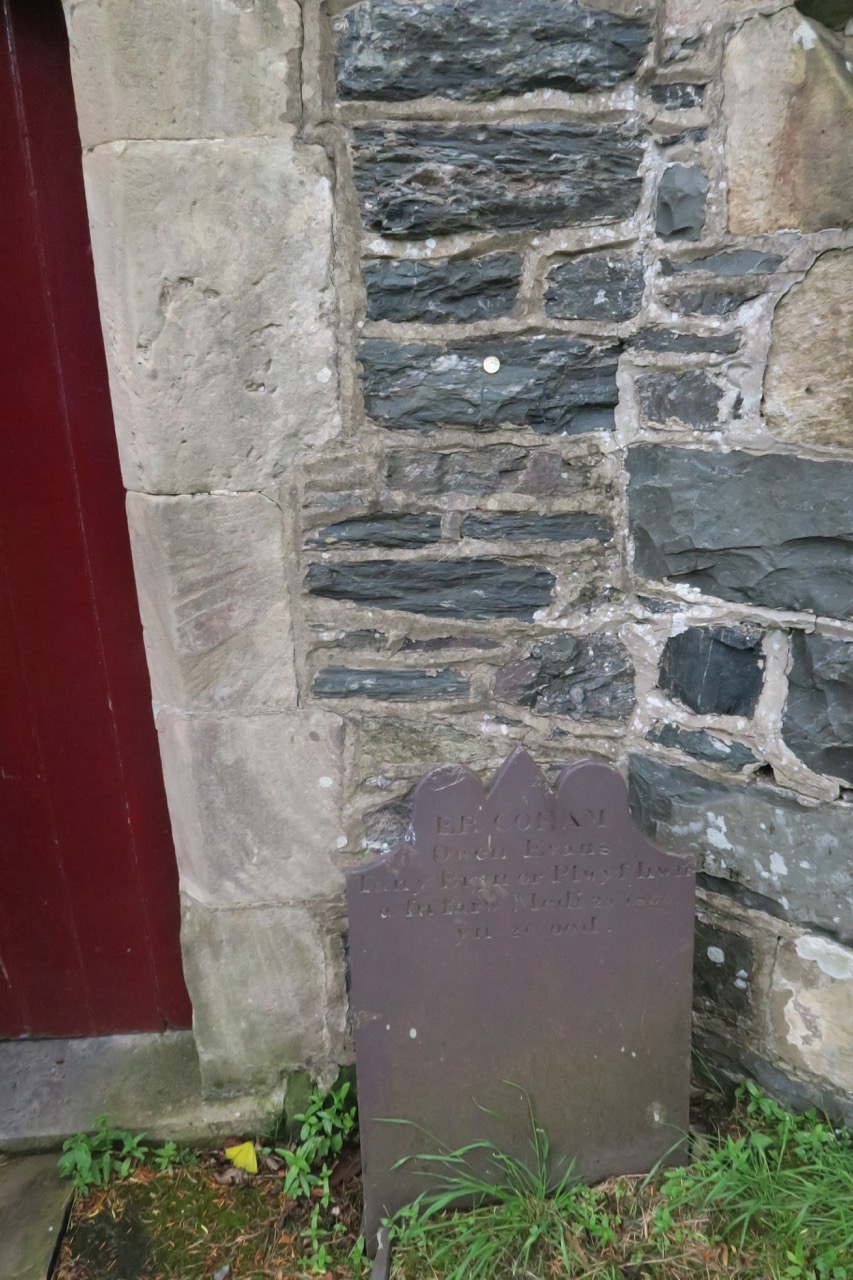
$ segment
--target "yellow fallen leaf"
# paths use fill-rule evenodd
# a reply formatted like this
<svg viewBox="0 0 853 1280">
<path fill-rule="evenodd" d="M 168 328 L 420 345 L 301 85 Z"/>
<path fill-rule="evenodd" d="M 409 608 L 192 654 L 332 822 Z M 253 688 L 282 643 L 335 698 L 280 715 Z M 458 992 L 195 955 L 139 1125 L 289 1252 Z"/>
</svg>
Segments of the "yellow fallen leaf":
<svg viewBox="0 0 853 1280">
<path fill-rule="evenodd" d="M 256 1174 L 258 1170 L 257 1158 L 254 1145 L 250 1140 L 238 1145 L 226 1148 L 225 1154 L 237 1168 L 242 1169 L 252 1174 Z"/>
</svg>

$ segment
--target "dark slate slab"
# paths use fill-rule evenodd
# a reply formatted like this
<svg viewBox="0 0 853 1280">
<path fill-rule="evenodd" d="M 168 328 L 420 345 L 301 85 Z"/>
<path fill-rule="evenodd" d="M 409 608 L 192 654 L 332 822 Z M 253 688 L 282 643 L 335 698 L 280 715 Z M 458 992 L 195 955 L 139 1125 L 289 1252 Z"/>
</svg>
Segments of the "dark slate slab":
<svg viewBox="0 0 853 1280">
<path fill-rule="evenodd" d="M 309 565 L 307 579 L 310 593 L 331 599 L 348 600 L 363 606 L 433 615 L 477 619 L 512 617 L 531 620 L 535 611 L 549 605 L 555 578 L 548 571 L 535 565 L 483 558 L 407 561 L 380 560 Z"/>
<path fill-rule="evenodd" d="M 853 643 L 795 631 L 792 636 L 793 663 L 789 676 L 789 690 L 783 717 L 783 737 L 788 746 L 814 771 L 853 782 Z"/>
<path fill-rule="evenodd" d="M 353 146 L 354 180 L 365 225 L 384 236 L 423 237 L 486 229 L 544 229 L 582 223 L 621 220 L 636 212 L 642 186 L 638 171 L 643 152 L 639 140 L 622 127 L 581 123 L 535 123 L 512 125 L 450 125 L 420 122 L 403 125 L 368 125 L 355 127 Z"/>
<path fill-rule="evenodd" d="M 316 532 L 310 540 L 313 544 L 332 545 L 369 545 L 383 547 L 414 547 L 439 541 L 441 537 L 441 519 L 440 515 L 420 514 L 378 514 L 358 517 L 328 525 Z"/>
<path fill-rule="evenodd" d="M 364 262 L 363 271 L 367 292 L 367 318 L 376 321 L 438 323 L 469 322 L 508 315 L 514 306 L 520 281 L 521 257 L 517 252 L 435 262 L 405 259 L 383 259 Z"/>
<path fill-rule="evenodd" d="M 707 136 L 707 129 L 703 127 L 693 129 L 670 132 L 661 126 L 660 122 L 656 124 L 656 142 L 662 147 L 668 147 L 686 144 L 695 145 L 704 141 Z"/>
<path fill-rule="evenodd" d="M 373 421 L 388 429 L 430 431 L 442 426 L 488 432 L 502 426 L 528 427 L 543 434 L 572 434 L 613 428 L 613 410 L 617 402 L 616 371 L 620 346 L 616 343 L 593 343 L 567 338 L 538 336 L 531 338 L 505 337 L 440 344 L 399 344 L 383 339 L 367 339 L 359 346 L 366 412 Z M 484 370 L 484 361 L 492 355 L 500 360 L 500 370 L 492 375 Z"/>
<path fill-rule="evenodd" d="M 771 274 L 781 265 L 783 258 L 779 255 L 756 250 L 738 249 L 687 259 L 665 259 L 661 261 L 661 274 L 670 275 L 675 273 L 699 271 L 712 273 L 722 277 L 738 277 L 749 274 Z"/>
<path fill-rule="evenodd" d="M 632 811 L 642 830 L 663 845 L 695 854 L 698 869 L 718 879 L 717 890 L 727 880 L 740 896 L 745 889 L 776 903 L 775 915 L 836 935 L 843 943 L 853 942 L 853 864 L 849 852 L 853 805 L 840 803 L 806 806 L 793 792 L 757 783 L 739 783 L 708 779 L 691 770 L 642 756 L 631 756 L 629 779 Z"/>
<path fill-rule="evenodd" d="M 694 1003 L 696 1007 L 731 1022 L 735 1022 L 749 1013 L 751 1004 L 750 989 L 758 970 L 754 945 L 751 939 L 709 922 L 696 920 L 693 979 Z"/>
<path fill-rule="evenodd" d="M 469 680 L 459 672 L 451 669 L 433 670 L 397 670 L 388 667 L 380 669 L 355 669 L 340 667 L 330 667 L 317 672 L 313 687 L 314 696 L 335 698 L 348 697 L 364 697 L 387 701 L 414 701 L 463 696 L 469 692 Z"/>
<path fill-rule="evenodd" d="M 722 394 L 720 387 L 701 369 L 675 372 L 660 372 L 643 376 L 637 379 L 636 388 L 641 411 L 649 422 L 662 424 L 673 418 L 701 430 L 711 430 L 718 426 L 719 405 Z"/>
<path fill-rule="evenodd" d="M 664 647 L 660 666 L 659 683 L 663 690 L 698 714 L 752 716 L 763 686 L 764 660 L 761 653 L 763 633 L 756 628 L 720 627 L 700 627 L 696 626 L 670 637 Z"/>
<path fill-rule="evenodd" d="M 689 289 L 670 292 L 666 300 L 668 307 L 686 314 L 722 316 L 730 315 L 748 301 L 760 295 L 763 290 L 759 283 L 752 287 L 743 287 L 736 291 L 717 288 Z"/>
<path fill-rule="evenodd" d="M 560 318 L 621 322 L 629 319 L 636 314 L 642 304 L 644 281 L 642 260 L 631 254 L 605 253 L 596 252 L 579 255 L 554 266 L 546 277 L 545 307 L 547 314 Z"/>
<path fill-rule="evenodd" d="M 648 734 L 649 741 L 680 750 L 698 759 L 717 764 L 729 770 L 738 771 L 746 765 L 756 763 L 756 757 L 750 749 L 739 743 L 728 743 L 704 730 L 692 731 L 667 722 L 651 730 Z"/>
<path fill-rule="evenodd" d="M 655 231 L 657 235 L 668 239 L 699 240 L 704 226 L 709 180 L 699 166 L 672 165 L 665 170 L 659 184 Z"/>
<path fill-rule="evenodd" d="M 738 329 L 727 332 L 707 335 L 692 333 L 684 333 L 661 328 L 643 330 L 629 339 L 629 345 L 637 351 L 659 353 L 731 355 L 738 351 L 742 332 Z"/>
<path fill-rule="evenodd" d="M 719 453 L 641 445 L 628 452 L 630 525 L 635 544 L 634 570 L 642 577 L 686 583 L 709 595 L 781 609 L 805 610 L 840 618 L 853 616 L 851 569 L 853 558 L 853 464 L 839 461 L 820 463 L 785 455 L 752 456 L 742 452 Z"/>
<path fill-rule="evenodd" d="M 702 106 L 705 90 L 705 85 L 701 84 L 683 82 L 652 86 L 651 91 L 652 102 L 666 109 L 688 109 Z"/>
<path fill-rule="evenodd" d="M 460 536 L 473 539 L 546 540 L 561 542 L 578 542 L 591 539 L 603 544 L 611 543 L 613 536 L 612 523 L 595 514 L 575 513 L 540 515 L 534 513 L 505 512 L 485 515 L 468 515 L 463 519 Z"/>
<path fill-rule="evenodd" d="M 544 448 L 531 449 L 509 445 L 494 445 L 472 450 L 464 449 L 445 452 L 418 450 L 396 450 L 387 454 L 386 481 L 391 490 L 428 495 L 455 493 L 471 493 L 483 495 L 498 492 L 507 492 L 545 496 L 563 496 L 587 490 L 591 482 L 592 468 L 586 463 L 576 459 L 564 460 L 560 453 Z"/>
<path fill-rule="evenodd" d="M 663 854 L 636 832 L 629 819 L 625 786 L 616 770 L 586 761 L 562 772 L 554 793 L 526 752 L 518 751 L 506 762 L 489 790 L 466 767 L 435 768 L 418 783 L 409 835 L 388 858 L 347 873 L 352 1020 L 357 1064 L 367 1239 L 374 1239 L 380 1220 L 413 1199 L 425 1184 L 414 1159 L 394 1170 L 397 1161 L 430 1150 L 428 1134 L 451 1149 L 484 1138 L 523 1161 L 530 1157 L 528 1105 L 551 1140 L 550 1170 L 559 1175 L 571 1162 L 585 1180 L 650 1169 L 658 1160 L 683 1158 L 673 1145 L 687 1128 L 694 884 L 690 859 Z"/>
<path fill-rule="evenodd" d="M 558 635 L 534 644 L 528 657 L 498 669 L 494 696 L 518 702 L 541 714 L 568 716 L 574 720 L 587 719 L 624 720 L 634 708 L 634 672 L 629 653 L 618 639 L 603 633 L 584 636 Z"/>
<path fill-rule="evenodd" d="M 336 75 L 339 98 L 405 101 L 425 96 L 440 96 L 453 99 L 489 98 L 544 89 L 570 92 L 610 88 L 634 73 L 649 44 L 651 33 L 647 23 L 588 8 L 572 0 L 525 0 L 524 21 L 520 23 L 517 0 L 430 0 L 415 4 L 389 0 L 365 0 L 333 23 L 337 38 Z"/>
</svg>

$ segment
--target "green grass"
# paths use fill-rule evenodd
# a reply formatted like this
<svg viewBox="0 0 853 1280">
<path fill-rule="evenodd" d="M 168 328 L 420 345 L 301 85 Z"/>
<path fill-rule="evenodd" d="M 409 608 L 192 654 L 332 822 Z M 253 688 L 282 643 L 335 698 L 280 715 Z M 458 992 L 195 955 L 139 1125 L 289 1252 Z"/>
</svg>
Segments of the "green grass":
<svg viewBox="0 0 853 1280">
<path fill-rule="evenodd" d="M 796 1117 L 749 1083 L 741 1087 L 737 1110 L 727 1132 L 694 1140 L 693 1160 L 687 1167 L 659 1169 L 647 1178 L 616 1178 L 591 1189 L 574 1180 L 570 1168 L 554 1183 L 548 1180 L 548 1140 L 531 1115 L 530 1159 L 524 1164 L 482 1141 L 454 1151 L 419 1156 L 427 1185 L 415 1203 L 392 1219 L 393 1273 L 397 1280 L 501 1280 L 507 1277 L 567 1277 L 573 1280 L 711 1280 L 734 1277 L 744 1280 L 853 1280 L 853 1144 L 848 1130 L 837 1130 L 813 1112 Z M 485 1175 L 477 1172 L 485 1158 L 489 1167 Z M 460 1200 L 474 1207 L 454 1211 Z"/>
</svg>

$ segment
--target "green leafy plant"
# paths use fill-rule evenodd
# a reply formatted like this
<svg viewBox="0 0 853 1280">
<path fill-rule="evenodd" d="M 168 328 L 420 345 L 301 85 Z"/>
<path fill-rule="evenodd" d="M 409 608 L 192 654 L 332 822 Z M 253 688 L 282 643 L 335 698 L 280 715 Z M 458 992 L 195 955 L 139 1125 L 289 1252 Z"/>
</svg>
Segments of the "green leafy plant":
<svg viewBox="0 0 853 1280">
<path fill-rule="evenodd" d="M 85 1196 L 91 1186 L 104 1186 L 112 1176 L 125 1177 L 136 1167 L 144 1163 L 150 1149 L 143 1144 L 144 1134 L 133 1135 L 128 1131 L 111 1126 L 109 1114 L 102 1114 L 95 1119 L 93 1133 L 79 1133 L 64 1141 L 58 1165 L 60 1175 L 71 1180 L 75 1189 Z"/>
<path fill-rule="evenodd" d="M 309 1218 L 303 1236 L 308 1246 L 306 1256 L 301 1259 L 301 1265 L 315 1274 L 325 1274 L 329 1267 L 334 1238 L 344 1230 L 339 1223 L 327 1224 L 331 1206 L 330 1179 L 332 1169 L 343 1148 L 345 1141 L 354 1139 L 357 1130 L 356 1105 L 350 1094 L 350 1083 L 346 1082 L 327 1092 L 314 1091 L 304 1112 L 294 1114 L 294 1119 L 299 1125 L 297 1136 L 291 1147 L 274 1147 L 275 1154 L 285 1162 L 286 1170 L 283 1186 L 284 1195 L 293 1199 L 307 1198 L 313 1201 Z"/>
<path fill-rule="evenodd" d="M 150 1148 L 144 1144 L 145 1134 L 136 1134 L 110 1125 L 110 1115 L 105 1113 L 95 1118 L 93 1131 L 79 1133 L 64 1141 L 58 1165 L 60 1176 L 71 1180 L 75 1190 L 86 1196 L 91 1186 L 104 1187 L 111 1178 L 125 1178 L 148 1161 L 159 1173 L 171 1172 L 174 1167 L 195 1163 L 196 1155 L 170 1140 L 158 1148 Z"/>
</svg>

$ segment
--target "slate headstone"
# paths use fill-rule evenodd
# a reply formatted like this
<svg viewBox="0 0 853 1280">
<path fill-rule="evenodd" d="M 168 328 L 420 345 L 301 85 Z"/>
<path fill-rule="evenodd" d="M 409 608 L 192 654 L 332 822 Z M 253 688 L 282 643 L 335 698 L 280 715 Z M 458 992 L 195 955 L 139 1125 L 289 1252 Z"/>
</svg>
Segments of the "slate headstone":
<svg viewBox="0 0 853 1280">
<path fill-rule="evenodd" d="M 678 1161 L 688 1119 L 694 871 L 690 858 L 662 852 L 636 830 L 629 814 L 626 787 L 618 771 L 598 763 L 582 762 L 564 770 L 554 791 L 527 753 L 519 749 L 505 762 L 488 791 L 467 767 L 441 767 L 428 772 L 415 789 L 412 822 L 404 841 L 386 857 L 347 873 L 352 1014 L 358 1081 L 367 1240 L 374 1242 L 381 1220 L 415 1198 L 427 1185 L 416 1155 L 485 1138 L 520 1159 L 529 1159 L 531 1132 L 528 1105 L 551 1141 L 551 1171 L 558 1177 L 570 1166 L 584 1180 L 649 1170 L 661 1157 Z"/>
</svg>

